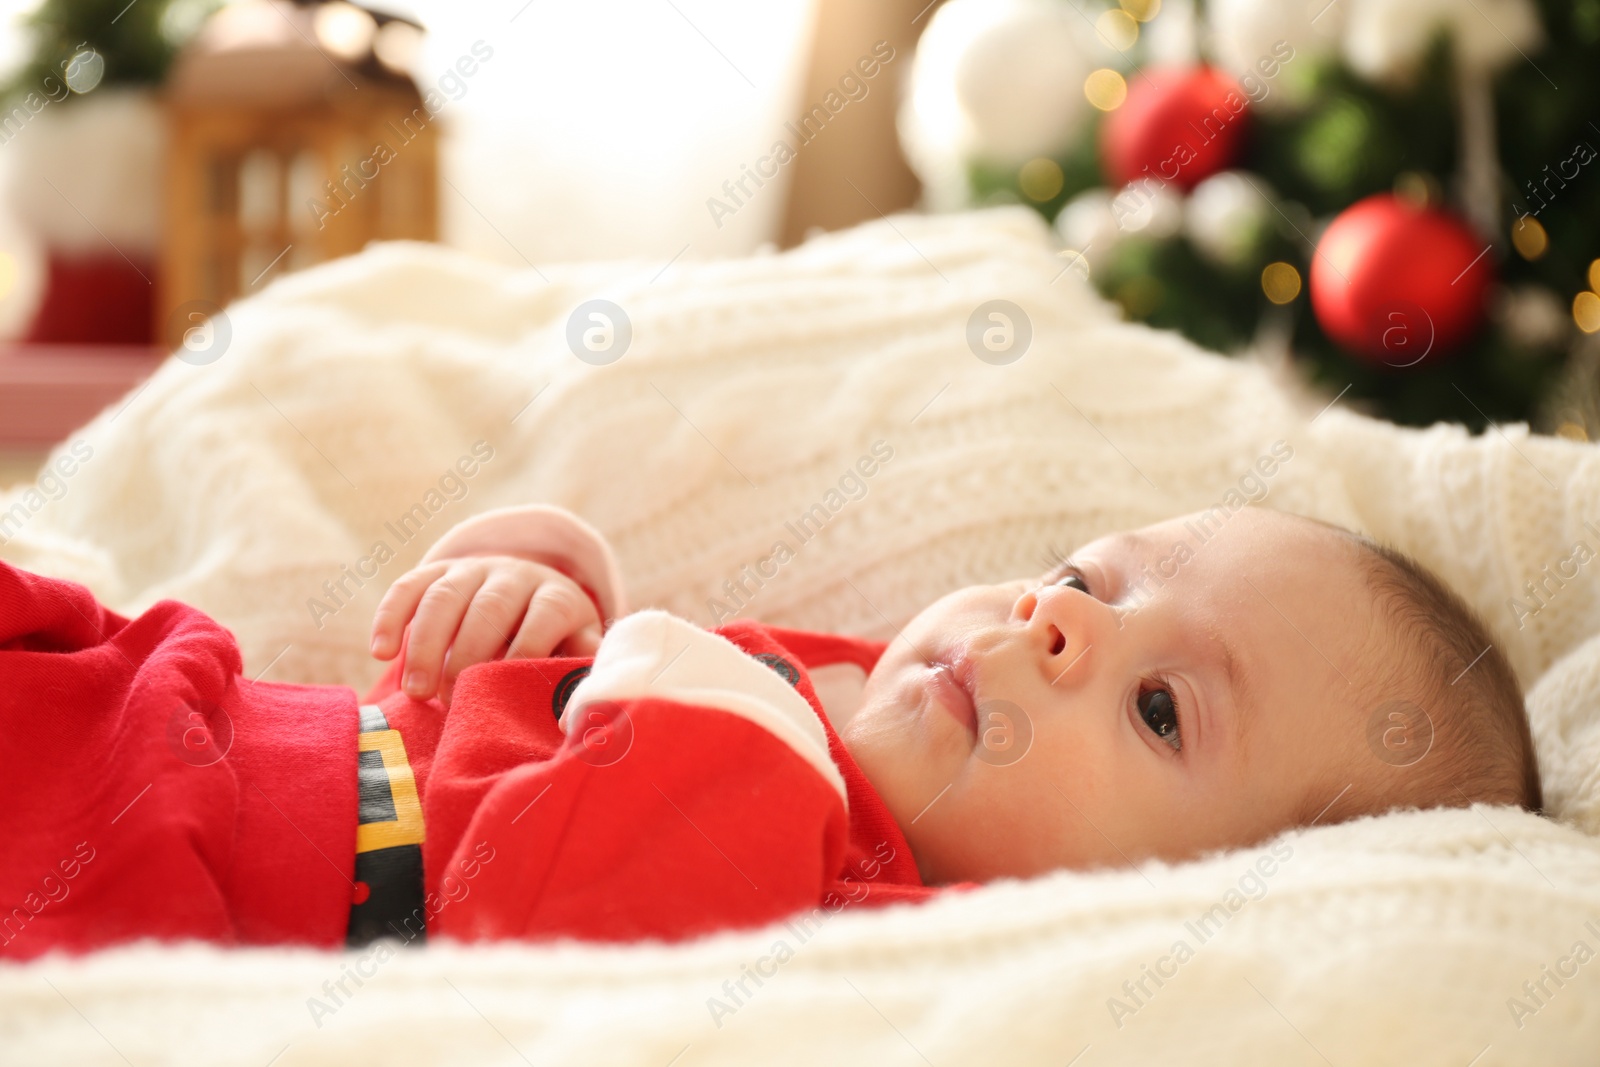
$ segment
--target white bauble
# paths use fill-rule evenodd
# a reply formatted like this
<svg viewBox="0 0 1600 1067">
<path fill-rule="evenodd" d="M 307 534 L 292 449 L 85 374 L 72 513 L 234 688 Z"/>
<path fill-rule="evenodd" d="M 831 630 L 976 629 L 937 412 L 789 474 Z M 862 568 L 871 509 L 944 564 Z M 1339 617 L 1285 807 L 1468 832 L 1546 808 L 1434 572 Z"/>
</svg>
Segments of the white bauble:
<svg viewBox="0 0 1600 1067">
<path fill-rule="evenodd" d="M 1520 349 L 1549 348 L 1563 344 L 1574 332 L 1574 324 L 1567 305 L 1555 292 L 1542 285 L 1527 284 L 1503 289 L 1498 293 L 1493 315 L 1504 329 L 1509 339 Z"/>
<path fill-rule="evenodd" d="M 1091 111 L 1082 87 L 1087 74 L 1107 60 L 1090 24 L 1071 5 L 1054 0 L 952 0 L 935 11 L 917 47 L 906 102 L 900 116 L 900 133 L 908 158 L 924 182 L 931 208 L 952 207 L 965 199 L 964 165 L 978 159 L 1001 166 L 1017 166 L 1033 158 L 1052 155 L 1069 145 Z"/>
<path fill-rule="evenodd" d="M 1156 239 L 1165 239 L 1177 234 L 1184 223 L 1183 194 L 1170 184 L 1143 180 L 1127 184 L 1112 198 L 1111 213 L 1120 233 L 1124 235 L 1136 235 Z"/>
<path fill-rule="evenodd" d="M 1339 0 L 1350 7 L 1344 38 L 1345 58 L 1358 73 L 1378 81 L 1403 82 L 1414 75 L 1437 31 L 1449 32 L 1456 57 L 1471 71 L 1490 72 L 1537 49 L 1543 40 L 1543 28 L 1532 0 Z"/>
<path fill-rule="evenodd" d="M 1253 79 L 1262 89 L 1253 91 L 1245 84 L 1255 106 L 1274 111 L 1302 102 L 1309 66 L 1338 49 L 1348 0 L 1211 0 L 1206 6 L 1207 32 L 1218 67 L 1238 80 Z M 1268 79 L 1262 66 L 1277 72 Z M 1286 46 L 1293 58 L 1283 61 Z"/>
<path fill-rule="evenodd" d="M 1091 261 L 1114 248 L 1122 233 L 1112 212 L 1112 192 L 1104 187 L 1095 187 L 1078 194 L 1065 204 L 1054 220 L 1054 227 L 1068 249 L 1082 253 Z"/>
<path fill-rule="evenodd" d="M 1133 236 L 1162 239 L 1174 236 L 1182 226 L 1184 216 L 1182 195 L 1169 185 L 1146 181 L 1130 184 L 1116 191 L 1103 187 L 1095 187 L 1078 194 L 1065 205 L 1055 219 L 1055 229 L 1067 247 L 1082 252 L 1092 261 L 1108 253 L 1122 241 Z"/>
<path fill-rule="evenodd" d="M 964 151 L 969 137 L 966 120 L 955 93 L 955 71 L 965 44 L 988 19 L 987 6 L 974 0 L 952 0 L 935 11 L 917 44 L 904 97 L 896 122 L 904 154 L 923 184 L 924 206 L 935 211 L 958 209 L 966 204 L 968 197 Z"/>
<path fill-rule="evenodd" d="M 1193 189 L 1185 206 L 1184 227 L 1186 234 L 1199 251 L 1209 259 L 1224 264 L 1236 264 L 1248 255 L 1271 225 L 1271 190 L 1262 178 L 1236 171 L 1225 171 L 1206 178 Z"/>
<path fill-rule="evenodd" d="M 1158 17 L 1143 25 L 1141 37 L 1146 49 L 1145 67 L 1173 66 L 1190 68 L 1201 61 L 1201 38 L 1204 30 L 1193 0 L 1161 0 Z"/>
<path fill-rule="evenodd" d="M 1069 145 L 1090 112 L 1083 81 L 1095 67 L 1083 17 L 1058 0 L 1012 0 L 992 6 L 1003 16 L 971 37 L 955 65 L 954 82 L 957 101 L 969 124 L 969 155 L 1003 164 L 1020 164 L 1036 157 L 1052 155 Z"/>
</svg>

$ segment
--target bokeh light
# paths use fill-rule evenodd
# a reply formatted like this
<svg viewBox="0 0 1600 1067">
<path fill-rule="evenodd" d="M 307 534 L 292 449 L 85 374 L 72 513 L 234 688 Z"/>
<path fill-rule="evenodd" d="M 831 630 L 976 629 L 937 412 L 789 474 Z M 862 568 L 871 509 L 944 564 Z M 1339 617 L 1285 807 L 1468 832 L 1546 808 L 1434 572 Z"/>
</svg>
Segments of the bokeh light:
<svg viewBox="0 0 1600 1067">
<path fill-rule="evenodd" d="M 395 20 L 387 23 L 377 31 L 373 44 L 373 52 L 384 66 L 395 73 L 407 73 L 421 54 L 424 42 L 422 32 L 407 22 L 400 20 Z"/>
<path fill-rule="evenodd" d="M 1548 248 L 1548 236 L 1542 224 L 1530 216 L 1522 216 L 1511 226 L 1511 236 L 1512 242 L 1518 253 L 1526 260 L 1533 261 L 1543 256 Z"/>
<path fill-rule="evenodd" d="M 1063 273 L 1071 273 L 1085 281 L 1089 279 L 1091 271 L 1090 264 L 1084 252 L 1071 247 L 1063 249 L 1057 256 L 1063 263 Z"/>
<path fill-rule="evenodd" d="M 1060 192 L 1064 184 L 1064 175 L 1062 169 L 1054 160 L 1044 157 L 1037 157 L 1024 164 L 1019 173 L 1019 186 L 1024 195 L 1035 201 L 1044 202 L 1051 200 Z"/>
<path fill-rule="evenodd" d="M 1131 14 L 1121 9 L 1112 9 L 1104 12 L 1096 19 L 1095 26 L 1100 37 L 1108 46 L 1119 51 L 1125 51 L 1130 48 L 1137 42 L 1139 35 L 1139 24 Z"/>
<path fill-rule="evenodd" d="M 1127 84 L 1120 72 L 1107 68 L 1101 68 L 1090 73 L 1085 81 L 1084 88 L 1085 96 L 1092 105 L 1101 111 L 1110 111 L 1116 109 L 1125 101 L 1127 94 Z"/>
<path fill-rule="evenodd" d="M 1574 298 L 1572 309 L 1573 318 L 1579 328 L 1586 333 L 1594 333 L 1600 330 L 1600 298 L 1594 291 L 1582 291 Z"/>
<path fill-rule="evenodd" d="M 1393 189 L 1397 197 L 1419 207 L 1425 207 L 1442 202 L 1442 191 L 1436 178 L 1427 172 L 1417 171 L 1406 171 L 1396 176 Z"/>
<path fill-rule="evenodd" d="M 369 12 L 341 0 L 318 7 L 314 17 L 314 32 L 319 44 L 329 52 L 347 61 L 355 62 L 364 58 L 370 49 L 377 27 L 376 21 Z"/>
<path fill-rule="evenodd" d="M 1286 304 L 1294 300 L 1300 293 L 1302 286 L 1301 275 L 1295 267 L 1285 261 L 1276 261 L 1267 265 L 1262 271 L 1261 284 L 1264 293 L 1271 302 L 1280 305 Z"/>
</svg>

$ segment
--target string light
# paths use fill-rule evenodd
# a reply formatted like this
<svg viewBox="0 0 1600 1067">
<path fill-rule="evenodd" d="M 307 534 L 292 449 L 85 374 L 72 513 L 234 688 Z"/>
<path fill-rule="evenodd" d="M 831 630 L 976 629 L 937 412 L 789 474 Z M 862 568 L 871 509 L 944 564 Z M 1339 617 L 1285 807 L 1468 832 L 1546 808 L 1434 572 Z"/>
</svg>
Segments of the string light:
<svg viewBox="0 0 1600 1067">
<path fill-rule="evenodd" d="M 1579 328 L 1586 333 L 1594 333 L 1600 330 L 1600 295 L 1587 290 L 1578 294 L 1574 299 L 1572 307 L 1573 318 Z"/>
<path fill-rule="evenodd" d="M 1074 248 L 1065 248 L 1057 255 L 1064 263 L 1063 273 L 1070 272 L 1086 282 L 1090 276 L 1090 265 L 1084 253 Z"/>
<path fill-rule="evenodd" d="M 408 73 L 420 53 L 422 45 L 422 33 L 418 28 L 400 20 L 392 20 L 378 30 L 373 45 L 373 51 L 384 67 L 397 74 Z"/>
<path fill-rule="evenodd" d="M 86 48 L 75 53 L 66 64 L 65 71 L 65 80 L 68 88 L 76 93 L 86 94 L 94 89 L 102 80 L 105 68 L 104 58 L 94 48 Z"/>
<path fill-rule="evenodd" d="M 1120 0 L 1120 7 L 1133 18 L 1142 23 L 1151 21 L 1159 12 L 1161 7 L 1161 0 Z"/>
<path fill-rule="evenodd" d="M 1291 302 L 1299 295 L 1302 285 L 1300 273 L 1290 263 L 1275 260 L 1263 269 L 1261 276 L 1261 285 L 1264 293 L 1272 303 L 1282 305 Z"/>
<path fill-rule="evenodd" d="M 1430 173 L 1416 171 L 1404 171 L 1396 177 L 1393 188 L 1396 196 L 1420 208 L 1440 202 L 1443 197 L 1437 181 Z"/>
<path fill-rule="evenodd" d="M 1085 80 L 1084 89 L 1085 95 L 1091 105 L 1102 111 L 1113 111 L 1125 101 L 1127 94 L 1127 84 L 1120 72 L 1107 68 L 1101 68 L 1090 73 Z"/>
<path fill-rule="evenodd" d="M 364 58 L 368 53 L 377 30 L 376 21 L 370 13 L 343 0 L 337 0 L 317 7 L 313 22 L 315 36 L 323 49 L 346 61 L 355 62 Z"/>
<path fill-rule="evenodd" d="M 1095 24 L 1098 34 L 1108 46 L 1119 51 L 1125 51 L 1130 48 L 1137 42 L 1139 35 L 1139 22 L 1125 10 L 1119 9 L 1106 10 L 1096 20 Z"/>
<path fill-rule="evenodd" d="M 1511 236 L 1512 242 L 1517 251 L 1525 260 L 1533 261 L 1542 257 L 1548 249 L 1548 235 L 1541 223 L 1530 216 L 1522 216 L 1512 227 Z"/>
<path fill-rule="evenodd" d="M 1064 184 L 1064 175 L 1062 169 L 1053 159 L 1038 157 L 1024 164 L 1019 173 L 1019 185 L 1024 195 L 1037 202 L 1046 202 L 1055 197 L 1061 190 Z"/>
</svg>

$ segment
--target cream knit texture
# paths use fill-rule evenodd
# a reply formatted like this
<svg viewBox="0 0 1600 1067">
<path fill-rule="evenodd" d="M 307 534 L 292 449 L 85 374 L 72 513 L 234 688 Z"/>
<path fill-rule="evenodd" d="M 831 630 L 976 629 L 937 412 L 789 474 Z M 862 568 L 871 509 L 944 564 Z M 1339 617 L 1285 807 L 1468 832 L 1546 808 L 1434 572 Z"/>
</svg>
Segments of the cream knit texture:
<svg viewBox="0 0 1600 1067">
<path fill-rule="evenodd" d="M 84 583 L 123 612 L 174 596 L 214 614 L 238 635 L 252 677 L 367 685 L 380 669 L 365 653 L 371 614 L 383 590 L 453 523 L 487 509 L 538 500 L 573 508 L 616 546 L 630 602 L 710 624 L 720 606 L 779 624 L 885 637 L 939 595 L 966 584 L 1032 574 L 1085 539 L 1269 489 L 1263 504 L 1360 528 L 1421 557 L 1485 614 L 1529 692 L 1552 820 L 1500 808 L 1401 813 L 1308 831 L 1186 865 L 1067 873 L 950 896 L 924 908 L 863 911 L 672 947 L 446 946 L 389 958 L 296 951 L 137 947 L 0 969 L 0 1044 L 5 1062 L 282 1064 L 415 1063 L 1082 1063 L 1580 1064 L 1600 1050 L 1600 962 L 1573 963 L 1575 943 L 1600 944 L 1600 637 L 1600 605 L 1589 571 L 1559 578 L 1578 540 L 1600 549 L 1600 452 L 1507 426 L 1473 437 L 1454 427 L 1402 430 L 1302 394 L 1256 363 L 1208 354 L 1175 336 L 1126 323 L 1058 258 L 1046 227 L 1027 210 L 1007 209 L 944 218 L 898 217 L 817 239 L 790 253 L 719 262 L 621 263 L 510 271 L 434 247 L 394 243 L 284 279 L 228 310 L 232 345 L 208 366 L 175 361 L 72 438 L 93 448 L 57 499 L 26 504 L 23 487 L 0 496 L 0 513 L 22 500 L 28 515 L 0 558 Z M 610 366 L 586 365 L 567 347 L 568 314 L 593 297 L 615 301 L 631 319 L 632 346 Z M 1003 367 L 977 360 L 966 339 L 975 308 L 996 298 L 1020 305 L 1033 327 L 1026 354 Z M 1294 455 L 1258 483 L 1251 467 L 1280 440 Z M 850 474 L 878 441 L 894 453 L 868 476 Z M 804 541 L 794 527 L 819 504 L 826 524 Z M 459 474 L 476 441 L 493 456 Z M 793 557 L 759 568 L 783 540 Z M 1545 582 L 1535 611 L 1523 587 Z"/>
</svg>

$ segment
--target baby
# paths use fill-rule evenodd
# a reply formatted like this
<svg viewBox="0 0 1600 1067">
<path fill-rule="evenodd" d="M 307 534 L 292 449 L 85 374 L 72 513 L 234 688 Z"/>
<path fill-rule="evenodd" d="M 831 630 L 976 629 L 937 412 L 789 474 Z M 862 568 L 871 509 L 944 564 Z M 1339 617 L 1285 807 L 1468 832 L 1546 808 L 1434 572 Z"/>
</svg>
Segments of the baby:
<svg viewBox="0 0 1600 1067">
<path fill-rule="evenodd" d="M 738 621 L 709 632 L 661 611 L 626 612 L 616 562 L 600 534 L 564 510 L 538 506 L 490 512 L 456 527 L 386 594 L 374 618 L 372 653 L 395 664 L 360 708 L 342 687 L 272 685 L 241 678 L 231 636 L 194 610 L 166 601 L 131 623 L 96 605 L 82 588 L 0 567 L 0 800 L 22 832 L 0 857 L 0 957 L 96 947 L 142 934 L 242 942 L 361 943 L 382 936 L 677 938 L 855 904 L 921 900 L 944 888 L 1045 872 L 1183 859 L 1264 840 L 1286 829 L 1405 807 L 1494 803 L 1540 808 L 1540 785 L 1519 688 L 1481 621 L 1435 578 L 1401 554 L 1336 527 L 1263 509 L 1185 517 L 1089 542 L 1043 575 L 955 591 L 921 611 L 889 644 Z"/>
</svg>

